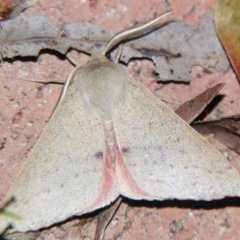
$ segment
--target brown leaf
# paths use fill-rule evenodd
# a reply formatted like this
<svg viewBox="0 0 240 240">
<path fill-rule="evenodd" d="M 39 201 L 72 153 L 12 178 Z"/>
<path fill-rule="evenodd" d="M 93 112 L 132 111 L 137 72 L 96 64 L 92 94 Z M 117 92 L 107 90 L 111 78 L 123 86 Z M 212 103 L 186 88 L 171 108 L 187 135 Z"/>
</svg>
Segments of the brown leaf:
<svg viewBox="0 0 240 240">
<path fill-rule="evenodd" d="M 103 210 L 99 215 L 98 217 L 97 226 L 95 234 L 95 240 L 102 240 L 104 237 L 105 230 L 108 225 L 112 219 L 120 205 L 122 200 L 122 197 L 118 197 L 118 199 L 112 204 L 108 207 Z"/>
<path fill-rule="evenodd" d="M 200 134 L 205 135 L 212 133 L 213 133 L 218 140 L 237 153 L 240 154 L 240 115 L 235 115 L 237 116 L 233 116 L 212 121 L 198 122 L 193 124 L 194 129 L 198 131 Z"/>
<path fill-rule="evenodd" d="M 218 93 L 222 88 L 224 85 L 224 83 L 221 83 L 217 84 L 213 87 L 208 89 L 194 98 L 186 102 L 179 107 L 175 112 L 175 113 L 188 123 L 191 123 L 194 119 L 200 115 L 200 114 L 205 108 L 213 99 Z"/>
<path fill-rule="evenodd" d="M 20 14 L 23 10 L 31 6 L 35 5 L 38 1 L 39 0 L 20 0 L 22 1 L 16 0 L 1 0 L 0 3 L 0 17 L 7 19 L 9 18 L 13 18 Z"/>
<path fill-rule="evenodd" d="M 240 37 L 240 30 L 239 26 L 240 16 L 239 12 L 240 4 L 239 0 L 218 0 L 218 1 L 215 13 L 215 18 L 216 28 L 220 39 L 225 48 L 239 81 L 240 81 L 240 45 L 239 41 Z"/>
<path fill-rule="evenodd" d="M 11 11 L 16 7 L 19 2 L 18 0 L 1 0 L 0 3 L 0 17 L 3 18 L 9 18 L 10 16 Z"/>
</svg>

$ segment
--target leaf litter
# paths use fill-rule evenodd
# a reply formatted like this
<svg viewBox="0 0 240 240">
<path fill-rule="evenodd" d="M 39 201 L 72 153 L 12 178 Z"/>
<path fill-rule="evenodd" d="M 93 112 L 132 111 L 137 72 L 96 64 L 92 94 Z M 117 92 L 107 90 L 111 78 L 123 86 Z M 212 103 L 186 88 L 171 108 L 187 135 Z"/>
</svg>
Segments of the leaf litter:
<svg viewBox="0 0 240 240">
<path fill-rule="evenodd" d="M 190 81 L 190 77 L 189 73 L 193 65 L 199 65 L 204 68 L 215 67 L 217 71 L 225 71 L 229 65 L 226 55 L 217 37 L 213 21 L 213 11 L 207 10 L 203 16 L 202 20 L 198 26 L 193 26 L 179 20 L 170 23 L 138 39 L 125 43 L 121 59 L 124 63 L 128 63 L 132 58 L 145 58 L 152 59 L 156 66 L 156 71 L 159 75 L 160 80 L 167 81 L 171 80 L 176 81 Z M 102 51 L 106 44 L 116 33 L 92 25 L 88 23 L 76 23 L 66 24 L 60 29 L 56 26 L 46 17 L 38 15 L 39 16 L 21 17 L 1 23 L 0 46 L 0 50 L 2 58 L 13 58 L 19 56 L 38 56 L 41 50 L 46 49 L 51 49 L 65 55 L 70 48 L 90 54 Z M 111 53 L 115 56 L 116 50 Z"/>
</svg>

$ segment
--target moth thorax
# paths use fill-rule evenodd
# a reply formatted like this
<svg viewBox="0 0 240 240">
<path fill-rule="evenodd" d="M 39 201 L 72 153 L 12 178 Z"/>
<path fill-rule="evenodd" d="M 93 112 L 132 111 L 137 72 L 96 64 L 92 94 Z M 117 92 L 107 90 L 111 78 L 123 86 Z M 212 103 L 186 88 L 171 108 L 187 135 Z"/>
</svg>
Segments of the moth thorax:
<svg viewBox="0 0 240 240">
<path fill-rule="evenodd" d="M 85 105 L 90 111 L 96 109 L 97 109 L 104 118 L 108 118 L 111 114 L 114 109 L 118 108 L 124 101 L 126 88 L 125 83 L 127 76 L 123 68 L 105 58 L 106 57 L 100 54 L 93 56 L 87 64 L 80 68 L 73 80 L 80 92 Z"/>
</svg>

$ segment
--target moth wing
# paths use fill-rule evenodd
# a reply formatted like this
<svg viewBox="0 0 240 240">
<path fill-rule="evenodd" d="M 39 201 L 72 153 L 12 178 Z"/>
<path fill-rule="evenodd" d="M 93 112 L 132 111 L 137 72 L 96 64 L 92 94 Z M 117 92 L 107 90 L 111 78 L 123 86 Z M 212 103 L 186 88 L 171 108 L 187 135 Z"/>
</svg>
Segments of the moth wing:
<svg viewBox="0 0 240 240">
<path fill-rule="evenodd" d="M 147 89 L 133 79 L 129 79 L 127 89 L 125 105 L 114 114 L 114 125 L 120 153 L 117 160 L 117 166 L 116 170 L 121 194 L 130 198 L 137 199 L 159 200 L 176 198 L 181 199 L 208 200 L 224 198 L 226 196 L 240 196 L 240 177 L 238 173 L 222 155 L 186 123 L 173 112 Z"/>
<path fill-rule="evenodd" d="M 8 192 L 6 199 L 13 197 L 17 200 L 6 209 L 11 212 L 21 217 L 22 219 L 14 222 L 14 230 L 19 231 L 23 231 L 34 230 L 45 227 L 66 219 L 72 216 L 92 211 L 98 208 L 105 206 L 117 198 L 119 194 L 119 190 L 116 183 L 113 178 L 111 183 L 106 183 L 104 176 L 105 171 L 104 162 L 106 158 L 104 136 L 102 122 L 97 113 L 85 110 L 83 104 L 82 99 L 74 84 L 69 87 L 64 99 L 53 115 L 48 124 L 29 157 L 26 163 L 15 182 Z M 8 219 L 1 217 L 0 225 L 6 226 Z M 111 187 L 106 191 L 106 184 Z"/>
</svg>

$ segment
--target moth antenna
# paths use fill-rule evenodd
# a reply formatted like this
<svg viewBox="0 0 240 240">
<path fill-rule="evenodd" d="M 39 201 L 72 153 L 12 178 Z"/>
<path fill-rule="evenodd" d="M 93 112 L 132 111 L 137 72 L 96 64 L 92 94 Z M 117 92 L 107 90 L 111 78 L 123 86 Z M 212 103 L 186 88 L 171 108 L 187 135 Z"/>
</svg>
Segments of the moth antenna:
<svg viewBox="0 0 240 240">
<path fill-rule="evenodd" d="M 62 92 L 57 104 L 56 105 L 53 112 L 54 112 L 63 99 L 65 95 L 69 85 L 73 77 L 76 72 L 76 70 L 78 70 L 80 66 L 78 66 L 75 60 L 70 54 L 71 53 L 67 53 L 66 58 L 67 56 L 67 58 L 70 62 L 72 64 L 76 66 L 71 72 L 68 77 L 66 81 L 62 90 Z"/>
<path fill-rule="evenodd" d="M 173 13 L 173 11 L 172 11 L 164 14 L 151 20 L 150 21 L 139 26 L 136 26 L 123 31 L 119 33 L 110 40 L 110 41 L 105 48 L 102 54 L 105 55 L 106 55 L 106 53 L 116 45 L 128 37 L 145 29 L 146 29 L 154 24 L 161 19 Z M 65 95 L 69 85 L 73 77 L 78 70 L 81 66 L 77 66 L 70 74 L 67 79 L 66 81 L 60 97 L 57 105 L 56 106 L 54 112 L 63 99 Z M 121 56 L 123 47 L 121 44 L 116 55 L 115 63 L 117 63 L 119 60 Z M 70 58 L 69 60 L 74 64 L 75 62 Z"/>
<path fill-rule="evenodd" d="M 75 74 L 78 70 L 78 69 L 82 67 L 83 64 L 79 65 L 78 65 L 72 70 L 67 79 L 62 90 L 62 92 L 57 104 L 53 112 L 55 112 L 55 111 L 59 105 L 62 101 L 66 93 L 70 83 L 73 78 Z"/>
<path fill-rule="evenodd" d="M 164 14 L 151 20 L 150 21 L 139 26 L 135 26 L 121 32 L 114 36 L 109 42 L 102 53 L 104 56 L 109 51 L 116 45 L 128 37 L 145 29 L 146 29 L 154 24 L 161 19 L 164 18 L 169 15 L 173 13 L 173 11 L 172 11 Z"/>
<path fill-rule="evenodd" d="M 172 11 L 164 14 L 151 20 L 150 21 L 139 26 L 136 26 L 123 31 L 119 33 L 110 40 L 110 41 L 105 48 L 102 54 L 105 55 L 106 55 L 107 52 L 120 42 L 128 37 L 145 29 L 146 29 L 154 24 L 161 19 L 173 13 L 173 11 Z M 54 110 L 54 112 L 63 99 L 65 95 L 69 85 L 73 77 L 78 70 L 81 66 L 76 66 L 76 68 L 71 72 L 66 81 L 64 86 L 60 97 L 58 103 L 55 108 Z M 121 56 L 123 47 L 121 44 L 116 55 L 115 63 L 117 63 L 119 60 Z M 69 59 L 73 64 L 78 65 L 74 63 L 76 62 L 71 60 L 73 59 L 71 58 L 69 58 L 69 54 L 68 57 Z"/>
<path fill-rule="evenodd" d="M 69 74 L 69 75 L 66 81 L 62 90 L 62 92 L 58 102 L 57 106 L 60 104 L 63 99 L 65 95 L 71 80 L 75 72 L 76 68 Z"/>
</svg>

